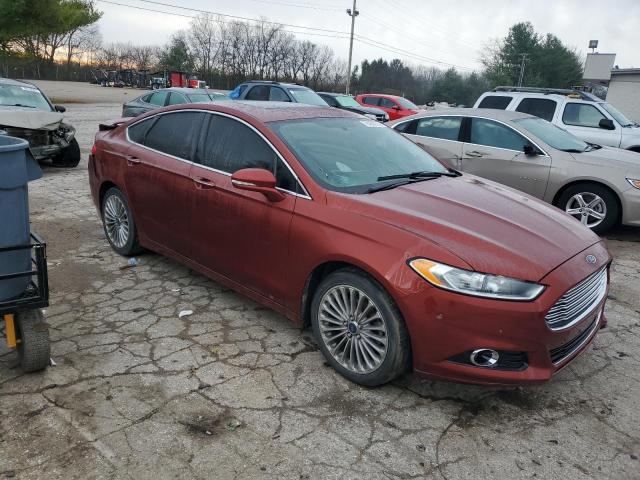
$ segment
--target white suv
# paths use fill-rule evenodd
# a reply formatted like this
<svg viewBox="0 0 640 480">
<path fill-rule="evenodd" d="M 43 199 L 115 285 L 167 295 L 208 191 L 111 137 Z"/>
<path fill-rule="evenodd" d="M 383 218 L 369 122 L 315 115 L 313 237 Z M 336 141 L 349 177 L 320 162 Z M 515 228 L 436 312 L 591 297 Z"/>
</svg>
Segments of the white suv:
<svg viewBox="0 0 640 480">
<path fill-rule="evenodd" d="M 493 91 L 482 94 L 475 103 L 474 108 L 485 108 L 516 111 L 537 116 L 555 124 L 587 142 L 640 152 L 640 126 L 628 119 L 614 107 L 595 96 L 586 92 L 574 90 L 516 87 L 496 87 Z"/>
</svg>

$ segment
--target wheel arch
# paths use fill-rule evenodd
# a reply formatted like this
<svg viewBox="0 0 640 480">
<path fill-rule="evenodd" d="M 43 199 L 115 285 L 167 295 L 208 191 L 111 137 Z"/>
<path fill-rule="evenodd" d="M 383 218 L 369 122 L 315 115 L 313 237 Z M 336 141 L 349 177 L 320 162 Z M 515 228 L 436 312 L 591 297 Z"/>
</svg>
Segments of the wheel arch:
<svg viewBox="0 0 640 480">
<path fill-rule="evenodd" d="M 106 193 L 110 188 L 116 188 L 120 190 L 122 193 L 122 190 L 118 185 L 113 182 L 109 180 L 105 180 L 100 186 L 98 197 L 100 214 L 102 214 L 102 212 L 103 200 Z"/>
<path fill-rule="evenodd" d="M 310 326 L 311 318 L 311 305 L 314 293 L 324 278 L 335 271 L 343 269 L 353 269 L 367 276 L 380 285 L 396 305 L 399 311 L 398 303 L 390 291 L 386 286 L 387 281 L 359 262 L 351 259 L 336 259 L 325 261 L 317 265 L 308 275 L 304 285 L 300 302 L 300 326 L 303 328 Z"/>
<path fill-rule="evenodd" d="M 558 204 L 560 198 L 565 191 L 571 187 L 580 184 L 592 184 L 606 189 L 611 192 L 616 200 L 617 204 L 619 210 L 618 221 L 623 217 L 623 206 L 618 192 L 608 184 L 601 181 L 590 179 L 578 179 L 570 182 L 562 186 L 555 194 L 553 198 L 552 204 L 557 207 L 563 209 Z"/>
</svg>

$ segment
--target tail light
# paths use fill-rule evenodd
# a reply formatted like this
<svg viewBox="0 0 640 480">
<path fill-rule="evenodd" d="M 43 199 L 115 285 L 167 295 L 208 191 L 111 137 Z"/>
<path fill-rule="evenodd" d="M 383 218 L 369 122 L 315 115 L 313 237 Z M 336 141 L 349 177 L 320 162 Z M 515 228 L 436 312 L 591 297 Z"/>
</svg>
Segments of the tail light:
<svg viewBox="0 0 640 480">
<path fill-rule="evenodd" d="M 95 155 L 97 151 L 96 144 L 94 143 L 91 149 L 91 155 Z"/>
</svg>

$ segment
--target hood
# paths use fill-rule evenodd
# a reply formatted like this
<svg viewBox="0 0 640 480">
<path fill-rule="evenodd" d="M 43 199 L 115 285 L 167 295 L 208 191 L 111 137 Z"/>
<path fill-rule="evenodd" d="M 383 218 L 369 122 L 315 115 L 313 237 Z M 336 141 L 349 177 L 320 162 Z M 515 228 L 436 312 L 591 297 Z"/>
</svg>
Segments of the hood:
<svg viewBox="0 0 640 480">
<path fill-rule="evenodd" d="M 636 137 L 640 137 L 640 125 L 636 124 L 635 125 L 628 127 L 622 127 L 621 132 L 622 136 Z"/>
<path fill-rule="evenodd" d="M 348 106 L 346 107 L 342 107 L 340 108 L 358 113 L 364 113 L 376 115 L 383 115 L 386 113 L 382 110 L 377 108 L 360 106 Z"/>
<path fill-rule="evenodd" d="M 36 129 L 55 130 L 59 127 L 64 117 L 63 113 L 46 111 L 30 108 L 10 107 L 8 108 L 0 108 L 0 125 L 17 128 L 31 129 L 36 130 Z"/>
<path fill-rule="evenodd" d="M 450 251 L 479 272 L 501 275 L 531 281 L 538 281 L 555 268 L 580 252 L 599 241 L 599 237 L 565 213 L 539 200 L 505 186 L 466 174 L 458 178 L 441 177 L 370 194 L 356 195 L 335 194 L 332 198 L 348 210 L 411 232 Z"/>
<path fill-rule="evenodd" d="M 572 157 L 581 163 L 586 163 L 597 166 L 611 168 L 617 168 L 625 172 L 632 171 L 640 174 L 640 155 L 639 153 L 612 147 L 603 146 L 602 148 L 582 153 L 571 153 Z"/>
</svg>

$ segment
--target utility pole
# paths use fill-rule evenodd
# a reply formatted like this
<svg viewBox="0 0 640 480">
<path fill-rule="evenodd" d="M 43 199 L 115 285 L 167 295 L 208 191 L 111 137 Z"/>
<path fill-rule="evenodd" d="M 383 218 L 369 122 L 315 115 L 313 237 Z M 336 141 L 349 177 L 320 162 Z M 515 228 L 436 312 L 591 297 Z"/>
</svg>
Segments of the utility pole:
<svg viewBox="0 0 640 480">
<path fill-rule="evenodd" d="M 359 12 L 356 8 L 356 0 L 353 0 L 353 8 L 346 10 L 347 14 L 351 17 L 351 26 L 350 41 L 348 61 L 348 67 L 346 85 L 346 93 L 349 94 L 350 88 L 351 74 L 352 56 L 354 33 L 355 17 L 359 15 Z"/>
<path fill-rule="evenodd" d="M 522 87 L 523 79 L 524 77 L 525 63 L 529 55 L 529 54 L 525 53 L 519 54 L 522 58 L 520 69 L 518 84 L 517 87 Z"/>
</svg>

